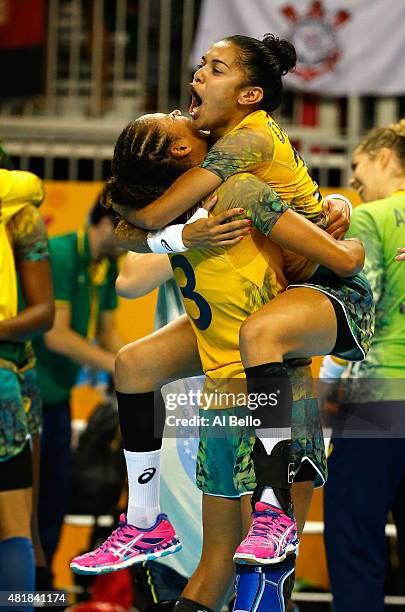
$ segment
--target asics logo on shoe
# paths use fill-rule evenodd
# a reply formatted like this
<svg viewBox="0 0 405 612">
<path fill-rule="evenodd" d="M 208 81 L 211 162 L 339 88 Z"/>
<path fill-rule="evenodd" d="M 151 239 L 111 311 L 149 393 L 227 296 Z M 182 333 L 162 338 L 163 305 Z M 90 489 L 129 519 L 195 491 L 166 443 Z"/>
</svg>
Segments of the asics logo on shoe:
<svg viewBox="0 0 405 612">
<path fill-rule="evenodd" d="M 139 476 L 138 481 L 139 484 L 147 484 L 154 476 L 156 472 L 156 468 L 151 467 L 146 469 L 145 469 L 143 473 Z"/>
</svg>

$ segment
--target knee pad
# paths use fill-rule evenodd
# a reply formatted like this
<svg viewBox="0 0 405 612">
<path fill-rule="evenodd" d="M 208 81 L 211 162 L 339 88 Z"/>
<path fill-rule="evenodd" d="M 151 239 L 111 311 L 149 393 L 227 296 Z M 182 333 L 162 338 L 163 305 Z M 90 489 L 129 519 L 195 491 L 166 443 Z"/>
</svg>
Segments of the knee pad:
<svg viewBox="0 0 405 612">
<path fill-rule="evenodd" d="M 294 465 L 291 453 L 291 441 L 284 440 L 276 444 L 270 455 L 267 454 L 261 441 L 257 438 L 253 450 L 253 459 L 256 482 L 256 488 L 252 497 L 252 505 L 253 509 L 256 502 L 259 501 L 265 487 L 272 487 L 275 494 L 283 510 L 286 514 L 290 514 L 292 511 L 291 486 L 294 479 Z"/>
<path fill-rule="evenodd" d="M 289 559 L 281 563 L 270 566 L 260 566 L 236 565 L 236 597 L 233 612 L 267 612 L 270 610 L 273 612 L 285 612 L 293 588 L 295 575 L 295 555 L 293 559 Z"/>
</svg>

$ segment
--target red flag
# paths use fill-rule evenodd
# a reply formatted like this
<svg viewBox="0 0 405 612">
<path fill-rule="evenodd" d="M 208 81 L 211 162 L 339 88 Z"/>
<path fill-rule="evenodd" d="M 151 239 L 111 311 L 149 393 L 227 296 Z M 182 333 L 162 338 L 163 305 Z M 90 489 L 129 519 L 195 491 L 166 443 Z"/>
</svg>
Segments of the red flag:
<svg viewBox="0 0 405 612">
<path fill-rule="evenodd" d="M 11 0 L 3 0 L 3 9 L 0 18 L 0 49 L 14 49 L 40 45 L 43 44 L 45 37 L 45 0 L 18 0 L 18 2 Z"/>
</svg>

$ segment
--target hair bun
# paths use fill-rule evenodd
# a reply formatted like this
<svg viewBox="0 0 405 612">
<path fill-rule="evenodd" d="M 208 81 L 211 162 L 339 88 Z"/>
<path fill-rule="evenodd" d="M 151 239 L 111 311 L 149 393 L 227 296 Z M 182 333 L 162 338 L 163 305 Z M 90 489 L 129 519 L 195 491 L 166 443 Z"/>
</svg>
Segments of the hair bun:
<svg viewBox="0 0 405 612">
<path fill-rule="evenodd" d="M 281 76 L 283 76 L 295 67 L 297 60 L 297 56 L 295 48 L 292 43 L 285 39 L 281 39 L 272 34 L 265 34 L 262 41 L 277 58 L 280 65 Z"/>
</svg>

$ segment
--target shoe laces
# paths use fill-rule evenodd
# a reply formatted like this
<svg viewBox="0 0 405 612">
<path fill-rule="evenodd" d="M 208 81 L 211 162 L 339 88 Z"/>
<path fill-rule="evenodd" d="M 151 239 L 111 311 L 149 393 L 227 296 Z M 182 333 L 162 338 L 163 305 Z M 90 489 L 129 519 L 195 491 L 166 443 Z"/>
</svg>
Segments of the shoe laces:
<svg viewBox="0 0 405 612">
<path fill-rule="evenodd" d="M 287 526 L 282 515 L 271 510 L 266 510 L 266 512 L 260 515 L 254 514 L 254 519 L 248 535 L 248 540 L 261 541 L 265 538 L 273 538 L 278 536 L 280 537 L 284 532 Z"/>
<path fill-rule="evenodd" d="M 120 521 L 118 526 L 111 534 L 93 553 L 104 552 L 102 553 L 109 551 L 114 552 L 116 546 L 112 546 L 119 542 L 121 542 L 120 537 L 124 530 L 126 524 Z"/>
</svg>

